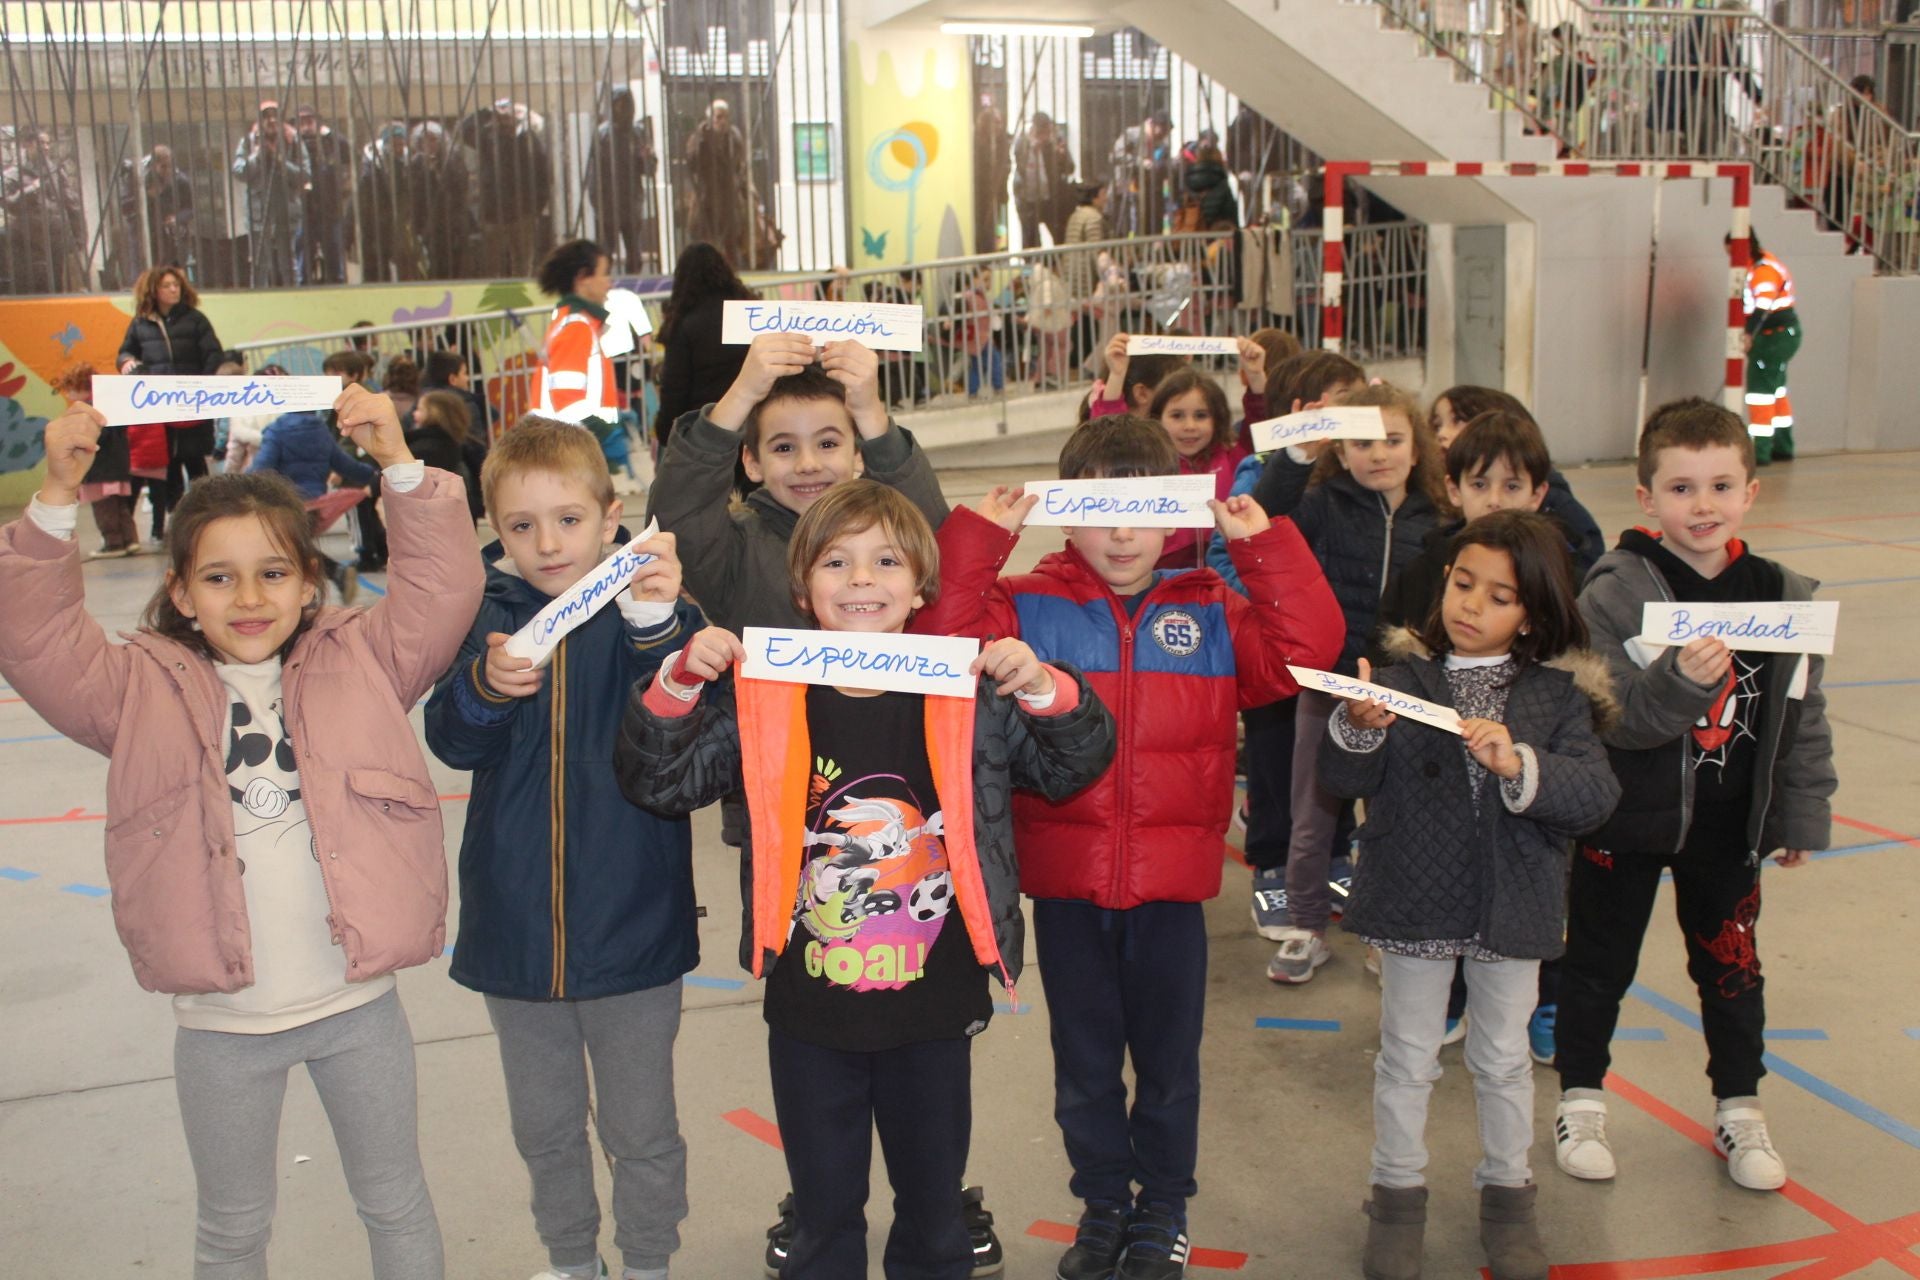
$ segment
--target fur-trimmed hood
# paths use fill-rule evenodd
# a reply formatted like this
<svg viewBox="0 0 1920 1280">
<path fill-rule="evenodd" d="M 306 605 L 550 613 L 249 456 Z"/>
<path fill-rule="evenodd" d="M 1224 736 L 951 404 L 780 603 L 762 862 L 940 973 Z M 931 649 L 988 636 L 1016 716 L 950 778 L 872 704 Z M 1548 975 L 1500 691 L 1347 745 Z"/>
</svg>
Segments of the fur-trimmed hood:
<svg viewBox="0 0 1920 1280">
<path fill-rule="evenodd" d="M 1542 666 L 1566 672 L 1593 705 L 1596 731 L 1604 733 L 1618 721 L 1620 705 L 1613 691 L 1611 676 L 1604 658 L 1589 649 L 1570 649 Z M 1381 634 L 1382 650 L 1397 662 L 1409 658 L 1433 659 L 1433 655 L 1417 633 L 1404 625 L 1385 628 Z"/>
</svg>

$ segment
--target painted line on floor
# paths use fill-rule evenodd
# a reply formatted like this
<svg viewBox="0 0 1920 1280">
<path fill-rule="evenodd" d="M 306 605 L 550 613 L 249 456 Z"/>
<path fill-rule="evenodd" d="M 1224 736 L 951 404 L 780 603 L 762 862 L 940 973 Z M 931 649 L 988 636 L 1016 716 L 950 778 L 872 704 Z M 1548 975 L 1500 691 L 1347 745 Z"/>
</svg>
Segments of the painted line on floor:
<svg viewBox="0 0 1920 1280">
<path fill-rule="evenodd" d="M 1832 819 L 1836 823 L 1880 837 L 1891 842 L 1920 848 L 1920 838 L 1843 815 L 1835 814 Z"/>
<path fill-rule="evenodd" d="M 111 892 L 108 887 L 76 883 L 61 886 L 61 891 L 90 898 L 104 898 L 110 896 Z"/>
<path fill-rule="evenodd" d="M 1920 1040 L 1920 1027 L 1914 1027 L 1912 1028 L 1907 1028 L 1905 1032 L 1906 1036 L 1911 1039 Z"/>
<path fill-rule="evenodd" d="M 0 738 L 0 745 L 13 745 L 47 741 L 61 739 L 66 735 L 56 733 L 6 738 Z"/>
<path fill-rule="evenodd" d="M 1771 527 L 1806 534 L 1831 537 L 1842 542 L 1910 553 L 1920 553 L 1920 546 L 1885 540 L 1865 538 L 1842 534 L 1828 534 L 1817 528 L 1812 528 L 1802 524 L 1779 524 Z"/>
<path fill-rule="evenodd" d="M 750 1136 L 780 1151 L 784 1151 L 784 1146 L 776 1124 L 750 1109 L 742 1108 L 724 1114 L 721 1118 Z"/>
<path fill-rule="evenodd" d="M 0 880 L 23 882 L 40 878 L 40 873 L 9 866 L 0 866 Z"/>
<path fill-rule="evenodd" d="M 1829 1081 L 1769 1051 L 1763 1055 L 1763 1062 L 1769 1070 L 1813 1095 L 1913 1148 L 1920 1150 L 1920 1130 L 1843 1090 Z M 1702 1033 L 1702 1024 L 1698 1013 L 1636 981 L 1628 990 L 1632 995 L 1697 1033 Z M 1915 1259 L 1916 1266 L 1920 1268 L 1920 1259 Z"/>
<path fill-rule="evenodd" d="M 732 991 L 742 989 L 745 985 L 744 980 L 693 974 L 683 975 L 683 984 L 691 987 L 716 989 Z"/>
<path fill-rule="evenodd" d="M 1819 529 L 1805 527 L 1833 524 L 1871 522 L 1876 521 L 1920 518 L 1920 511 L 1890 513 L 1842 515 L 1790 523 L 1780 522 L 1751 523 L 1744 525 L 1745 530 L 1766 529 L 1776 529 L 1819 534 Z"/>
<path fill-rule="evenodd" d="M 1799 1280 L 1835 1280 L 1883 1260 L 1909 1275 L 1920 1276 L 1920 1259 L 1907 1251 L 1920 1240 L 1920 1212 L 1879 1224 L 1868 1224 L 1790 1178 L 1778 1194 L 1832 1228 L 1830 1232 L 1798 1240 L 1698 1254 L 1620 1262 L 1605 1262 L 1553 1267 L 1554 1280 L 1654 1280 L 1658 1278 L 1720 1274 L 1794 1262 L 1813 1264 L 1790 1272 L 1776 1273 L 1776 1280 L 1790 1275 Z M 1605 1080 L 1606 1087 L 1677 1134 L 1712 1152 L 1714 1142 L 1706 1127 L 1649 1092 L 1610 1071 Z"/>
<path fill-rule="evenodd" d="M 1655 1027 L 1631 1027 L 1621 1028 L 1617 1027 L 1612 1037 L 1612 1041 L 1655 1042 L 1665 1042 L 1667 1038 L 1663 1029 Z"/>
<path fill-rule="evenodd" d="M 1920 678 L 1895 678 L 1893 679 L 1842 681 L 1823 681 L 1821 685 L 1822 689 L 1854 688 L 1899 686 L 1920 684 Z"/>
<path fill-rule="evenodd" d="M 10 697 L 6 698 L 0 698 L 0 705 L 23 704 L 26 700 L 22 697 Z"/>
<path fill-rule="evenodd" d="M 363 576 L 358 578 L 358 583 L 360 588 L 381 597 L 386 597 L 388 593 L 386 589 L 373 582 L 369 579 Z"/>
<path fill-rule="evenodd" d="M 1920 580 L 1920 575 L 1865 578 L 1848 580 L 1824 581 L 1819 584 L 1822 589 L 1854 587 L 1858 586 L 1891 584 L 1909 582 Z"/>
<path fill-rule="evenodd" d="M 1763 1040 L 1794 1041 L 1811 1041 L 1822 1042 L 1829 1041 L 1830 1037 L 1827 1031 L 1815 1028 L 1768 1028 L 1763 1031 Z"/>
<path fill-rule="evenodd" d="M 1221 1270 L 1241 1270 L 1246 1264 L 1249 1256 L 1243 1252 L 1198 1247 L 1190 1249 L 1188 1260 L 1189 1266 Z M 1073 1244 L 1078 1230 L 1073 1225 L 1045 1220 L 1037 1220 L 1026 1231 L 1027 1236 L 1063 1244 Z"/>
<path fill-rule="evenodd" d="M 10 818 L 0 819 L 0 826 L 55 824 L 106 821 L 106 813 L 90 813 L 82 807 L 73 809 L 61 815 L 38 817 Z"/>
<path fill-rule="evenodd" d="M 1780 547 L 1765 547 L 1751 546 L 1752 551 L 1771 558 L 1779 555 L 1805 551 L 1850 549 L 1863 544 L 1844 542 L 1830 542 L 1797 544 Z M 1915 543 L 1920 541 L 1920 536 L 1886 540 L 1892 544 Z"/>
<path fill-rule="evenodd" d="M 1023 1005 L 1016 1007 L 1006 1000 L 997 1000 L 992 1004 L 996 1013 L 1011 1016 L 1023 1016 L 1032 1012 L 1032 1005 Z"/>
<path fill-rule="evenodd" d="M 1320 1032 L 1338 1032 L 1341 1028 L 1341 1022 L 1337 1020 L 1311 1019 L 1278 1017 L 1257 1017 L 1254 1024 L 1256 1029 L 1267 1030 L 1282 1030 Z"/>
</svg>

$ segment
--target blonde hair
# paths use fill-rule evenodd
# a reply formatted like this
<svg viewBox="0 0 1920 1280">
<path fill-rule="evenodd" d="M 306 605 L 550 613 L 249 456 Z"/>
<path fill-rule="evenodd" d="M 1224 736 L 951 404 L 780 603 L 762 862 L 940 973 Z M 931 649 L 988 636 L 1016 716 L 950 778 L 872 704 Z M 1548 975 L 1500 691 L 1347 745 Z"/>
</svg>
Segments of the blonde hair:
<svg viewBox="0 0 1920 1280">
<path fill-rule="evenodd" d="M 1434 433 L 1416 398 L 1404 390 L 1386 382 L 1378 382 L 1357 389 L 1342 401 L 1346 406 L 1377 407 L 1384 413 L 1397 413 L 1405 418 L 1413 438 L 1414 464 L 1407 483 L 1408 493 L 1422 492 L 1439 508 L 1446 504 L 1441 451 Z M 1348 441 L 1336 441 L 1335 446 L 1322 455 L 1309 479 L 1309 485 L 1319 485 L 1345 469 L 1344 456 Z"/>
<path fill-rule="evenodd" d="M 489 451 L 480 479 L 488 517 L 495 515 L 497 490 L 505 478 L 533 471 L 547 471 L 584 484 L 604 511 L 616 500 L 612 481 L 600 444 L 589 429 L 529 413 L 502 435 Z"/>
<path fill-rule="evenodd" d="M 894 548 L 906 561 L 915 578 L 915 593 L 930 605 L 939 591 L 939 552 L 934 532 L 921 511 L 896 489 L 872 480 L 852 479 L 833 486 L 807 509 L 796 525 L 789 545 L 788 562 L 790 588 L 800 611 L 811 616 L 809 581 L 813 567 L 838 538 L 881 526 Z"/>
<path fill-rule="evenodd" d="M 445 390 L 429 390 L 420 397 L 418 408 L 423 426 L 437 427 L 457 443 L 464 443 L 471 427 L 471 413 L 465 398 L 456 392 Z"/>
</svg>

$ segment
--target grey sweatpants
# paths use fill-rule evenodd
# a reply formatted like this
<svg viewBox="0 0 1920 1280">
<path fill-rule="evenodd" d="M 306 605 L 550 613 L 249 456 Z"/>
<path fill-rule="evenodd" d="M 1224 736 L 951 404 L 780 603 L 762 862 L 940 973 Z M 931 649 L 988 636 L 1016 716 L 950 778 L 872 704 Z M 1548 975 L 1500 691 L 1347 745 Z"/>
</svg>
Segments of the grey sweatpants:
<svg viewBox="0 0 1920 1280">
<path fill-rule="evenodd" d="M 1538 1001 L 1539 960 L 1468 960 L 1463 967 L 1468 988 L 1468 1030 L 1463 1058 L 1473 1081 L 1483 1158 L 1474 1173 L 1474 1186 L 1524 1187 L 1531 1181 L 1529 1154 L 1533 1138 L 1534 1083 L 1527 1036 L 1528 1022 Z M 1424 1137 L 1432 1085 L 1442 1075 L 1438 1060 L 1455 963 L 1452 958 L 1430 960 L 1387 953 L 1382 956 L 1381 1048 L 1376 1060 L 1374 1111 L 1376 1132 L 1371 1183 L 1393 1189 L 1424 1186 L 1428 1153 Z"/>
<path fill-rule="evenodd" d="M 305 1064 L 332 1126 L 350 1193 L 367 1229 L 375 1280 L 440 1280 L 444 1273 L 443 1245 L 421 1164 L 417 1136 L 415 1062 L 410 1029 L 396 992 L 390 991 L 365 1005 L 288 1031 L 259 1035 L 180 1029 L 176 1035 L 175 1072 L 179 1104 L 197 1182 L 198 1207 L 195 1280 L 266 1280 L 266 1253 L 275 1208 L 279 1125 L 289 1069 Z"/>
<path fill-rule="evenodd" d="M 625 1267 L 642 1271 L 663 1269 L 679 1246 L 678 1223 L 686 1217 L 686 1146 L 678 1130 L 673 1081 L 673 1049 L 680 1021 L 682 981 L 623 995 L 577 1001 L 526 1001 L 487 996 L 486 1004 L 498 1037 L 514 1139 L 531 1176 L 534 1223 L 555 1267 L 581 1267 L 597 1258 L 600 1218 L 587 1125 L 589 1101 L 587 1065 L 591 1059 L 598 1133 L 613 1162 L 614 1237 Z"/>
<path fill-rule="evenodd" d="M 1292 826 L 1286 870 L 1286 885 L 1292 926 L 1324 934 L 1332 914 L 1329 875 L 1342 801 L 1319 784 L 1317 761 L 1337 700 L 1327 694 L 1302 690 L 1297 699 L 1291 785 Z"/>
</svg>

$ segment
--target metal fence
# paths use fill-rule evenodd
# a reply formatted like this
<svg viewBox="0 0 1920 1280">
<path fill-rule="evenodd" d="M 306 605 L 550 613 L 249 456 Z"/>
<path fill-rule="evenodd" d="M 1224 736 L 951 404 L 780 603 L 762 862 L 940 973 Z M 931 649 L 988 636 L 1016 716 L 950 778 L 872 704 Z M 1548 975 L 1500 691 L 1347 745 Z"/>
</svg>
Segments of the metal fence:
<svg viewBox="0 0 1920 1280">
<path fill-rule="evenodd" d="M 1300 230 L 1289 237 L 1292 315 L 1276 314 L 1258 303 L 1242 306 L 1237 234 L 1202 234 L 1110 241 L 1033 252 L 942 260 L 902 271 L 838 273 L 768 286 L 768 296 L 913 303 L 925 310 L 921 353 L 881 353 L 883 389 L 890 403 L 902 409 L 1004 404 L 1029 394 L 1082 386 L 1099 371 L 1099 351 L 1115 332 L 1246 335 L 1267 324 L 1289 329 L 1310 349 L 1318 343 L 1322 277 L 1320 233 Z M 497 311 L 425 323 L 380 326 L 241 344 L 253 371 L 275 364 L 288 373 L 316 373 L 328 353 L 353 347 L 374 359 L 376 383 L 392 360 L 403 356 L 419 366 L 431 350 L 459 350 L 499 429 L 529 410 L 548 310 Z M 1364 361 L 1423 356 L 1426 333 L 1427 236 L 1421 223 L 1393 222 L 1350 227 L 1346 235 L 1347 352 Z M 615 361 L 640 417 L 644 418 L 651 352 Z M 664 294 L 646 297 L 657 327 Z M 1223 371 L 1234 364 L 1222 356 L 1210 362 Z"/>
<path fill-rule="evenodd" d="M 1393 24 L 1418 32 L 1431 50 L 1453 60 L 1458 78 L 1487 85 L 1493 105 L 1525 115 L 1531 131 L 1555 138 L 1563 155 L 1597 159 L 1745 160 L 1894 273 L 1920 270 L 1920 135 L 1913 134 L 1778 27 L 1750 14 L 1716 10 L 1601 8 L 1560 0 L 1565 19 L 1548 29 L 1533 24 L 1516 0 L 1358 0 L 1381 5 Z"/>
</svg>

